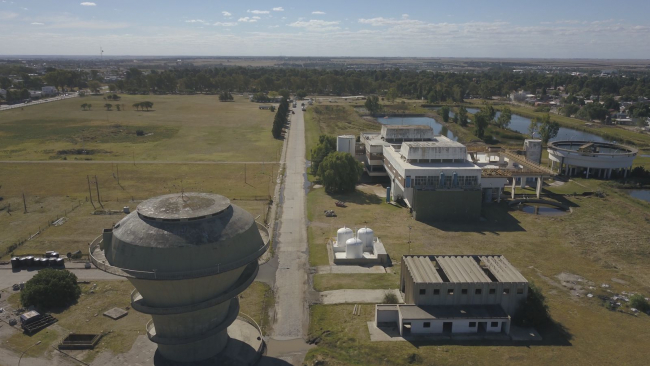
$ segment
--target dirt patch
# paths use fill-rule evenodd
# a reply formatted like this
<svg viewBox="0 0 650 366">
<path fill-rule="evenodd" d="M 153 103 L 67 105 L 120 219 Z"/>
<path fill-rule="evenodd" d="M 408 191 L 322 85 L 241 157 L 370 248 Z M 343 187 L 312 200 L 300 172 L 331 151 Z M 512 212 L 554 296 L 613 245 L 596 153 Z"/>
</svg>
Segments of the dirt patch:
<svg viewBox="0 0 650 366">
<path fill-rule="evenodd" d="M 68 149 L 66 150 L 61 150 L 57 151 L 57 155 L 87 155 L 106 154 L 110 154 L 113 152 L 101 149 Z"/>
<path fill-rule="evenodd" d="M 561 285 L 568 289 L 573 296 L 581 297 L 585 296 L 589 291 L 589 287 L 593 288 L 594 283 L 578 275 L 563 272 L 555 277 L 560 281 Z"/>
</svg>

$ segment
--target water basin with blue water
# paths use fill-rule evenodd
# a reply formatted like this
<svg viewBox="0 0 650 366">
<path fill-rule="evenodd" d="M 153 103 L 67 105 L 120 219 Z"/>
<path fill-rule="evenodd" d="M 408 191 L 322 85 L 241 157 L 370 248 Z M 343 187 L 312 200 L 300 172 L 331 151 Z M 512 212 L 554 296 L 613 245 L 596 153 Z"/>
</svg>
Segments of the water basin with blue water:
<svg viewBox="0 0 650 366">
<path fill-rule="evenodd" d="M 646 202 L 650 202 L 650 189 L 643 189 L 641 190 L 632 190 L 630 191 L 630 195 L 635 198 L 646 201 Z"/>
</svg>

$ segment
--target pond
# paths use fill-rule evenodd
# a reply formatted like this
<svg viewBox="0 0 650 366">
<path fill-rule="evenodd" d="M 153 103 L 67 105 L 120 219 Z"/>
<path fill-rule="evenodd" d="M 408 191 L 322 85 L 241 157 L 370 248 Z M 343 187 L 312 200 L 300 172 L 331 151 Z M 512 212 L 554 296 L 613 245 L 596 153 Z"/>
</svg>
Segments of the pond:
<svg viewBox="0 0 650 366">
<path fill-rule="evenodd" d="M 456 136 L 444 126 L 436 121 L 435 119 L 428 117 L 388 117 L 386 118 L 378 118 L 378 121 L 383 124 L 390 125 L 424 125 L 432 127 L 435 135 L 442 135 L 447 137 L 457 142 L 458 137 Z"/>
<path fill-rule="evenodd" d="M 644 190 L 632 190 L 630 191 L 630 195 L 635 198 L 646 201 L 646 202 L 650 202 L 650 189 L 646 189 Z"/>
<path fill-rule="evenodd" d="M 522 211 L 527 213 L 532 214 L 543 216 L 559 216 L 564 215 L 568 213 L 568 211 L 562 209 L 551 205 L 545 204 L 531 203 L 526 204 L 521 204 L 518 208 Z"/>
<path fill-rule="evenodd" d="M 557 136 L 549 141 L 574 140 L 579 140 L 599 142 L 610 142 L 609 140 L 594 134 L 560 126 Z M 518 115 L 512 113 L 511 121 L 508 127 L 511 130 L 527 135 L 531 121 L 531 119 Z M 473 114 L 477 113 L 480 109 L 476 108 L 467 108 L 468 113 Z M 495 119 L 499 117 L 501 113 L 497 111 Z M 450 118 L 453 118 L 455 114 L 450 111 Z M 434 107 L 433 110 L 439 110 L 441 107 Z"/>
</svg>

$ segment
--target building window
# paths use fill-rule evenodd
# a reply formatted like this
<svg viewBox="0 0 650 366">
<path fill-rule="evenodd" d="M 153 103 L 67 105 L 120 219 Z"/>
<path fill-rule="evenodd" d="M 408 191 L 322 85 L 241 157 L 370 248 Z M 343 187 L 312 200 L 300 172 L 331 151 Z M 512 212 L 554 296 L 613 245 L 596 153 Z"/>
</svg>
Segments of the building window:
<svg viewBox="0 0 650 366">
<path fill-rule="evenodd" d="M 425 295 L 426 293 L 426 289 L 419 289 L 419 294 L 421 295 Z"/>
<path fill-rule="evenodd" d="M 489 294 L 491 295 L 496 294 L 496 289 L 489 289 Z"/>
<path fill-rule="evenodd" d="M 416 176 L 415 179 L 415 187 L 424 187 L 426 184 L 426 177 L 424 176 Z"/>
<path fill-rule="evenodd" d="M 524 289 L 522 288 L 518 288 L 517 290 L 517 294 L 520 295 L 524 293 Z"/>
<path fill-rule="evenodd" d="M 469 327 L 471 328 L 475 328 L 477 323 L 475 322 L 469 322 Z"/>
<path fill-rule="evenodd" d="M 503 293 L 504 295 L 508 295 L 509 293 L 509 289 L 505 288 L 504 290 L 503 288 Z"/>
<path fill-rule="evenodd" d="M 468 294 L 468 290 L 466 289 L 462 289 L 461 292 L 463 295 L 467 295 Z"/>
<path fill-rule="evenodd" d="M 438 295 L 440 294 L 440 290 L 438 289 L 434 289 L 433 292 L 434 295 Z"/>
<path fill-rule="evenodd" d="M 451 176 L 447 176 L 446 175 L 444 184 L 446 188 L 450 188 L 452 184 L 452 178 Z"/>
<path fill-rule="evenodd" d="M 430 328 L 431 324 L 430 322 L 424 322 L 423 324 L 423 328 Z"/>
<path fill-rule="evenodd" d="M 495 328 L 499 326 L 499 322 L 491 322 L 491 327 L 494 328 Z"/>
<path fill-rule="evenodd" d="M 480 289 L 475 289 L 475 293 L 476 295 L 480 295 L 482 292 L 482 290 Z"/>
<path fill-rule="evenodd" d="M 454 289 L 448 289 L 448 295 L 453 295 L 454 293 Z"/>
<path fill-rule="evenodd" d="M 465 185 L 468 186 L 476 186 L 478 181 L 476 176 L 468 176 L 466 177 L 465 178 Z"/>
</svg>

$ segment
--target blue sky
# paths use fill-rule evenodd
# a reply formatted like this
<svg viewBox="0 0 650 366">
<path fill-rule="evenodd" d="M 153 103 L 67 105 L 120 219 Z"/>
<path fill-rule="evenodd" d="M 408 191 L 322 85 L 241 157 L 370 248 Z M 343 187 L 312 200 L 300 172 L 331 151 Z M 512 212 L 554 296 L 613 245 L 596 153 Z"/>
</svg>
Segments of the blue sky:
<svg viewBox="0 0 650 366">
<path fill-rule="evenodd" d="M 491 0 L 487 1 L 382 1 L 243 1 L 99 0 L 91 1 L 45 0 L 0 0 L 0 55 L 97 55 L 101 44 L 106 55 L 335 56 L 481 57 L 582 58 L 650 58 L 650 0 L 593 1 L 524 1 Z"/>
</svg>

